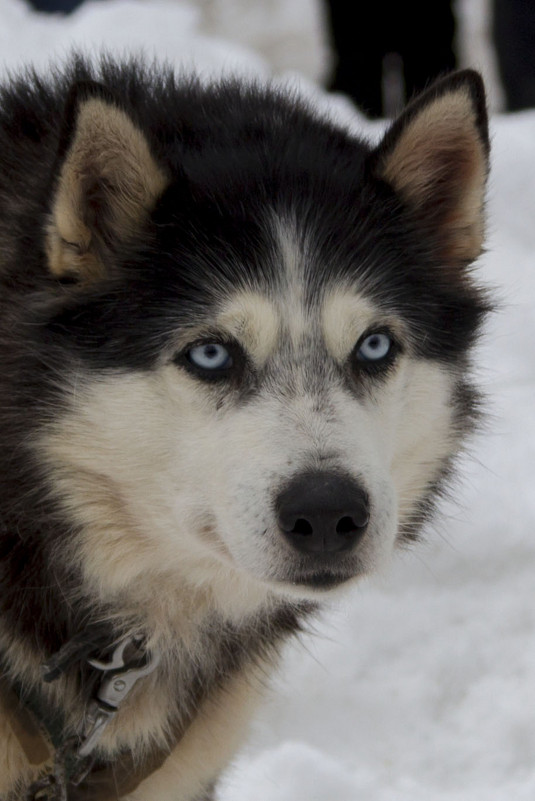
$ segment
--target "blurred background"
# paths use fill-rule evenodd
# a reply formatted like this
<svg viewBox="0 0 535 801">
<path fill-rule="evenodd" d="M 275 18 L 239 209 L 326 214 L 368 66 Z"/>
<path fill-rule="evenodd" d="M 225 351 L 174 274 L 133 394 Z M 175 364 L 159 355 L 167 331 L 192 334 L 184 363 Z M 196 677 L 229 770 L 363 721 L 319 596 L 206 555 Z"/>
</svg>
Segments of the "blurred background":
<svg viewBox="0 0 535 801">
<path fill-rule="evenodd" d="M 432 0 L 353 2 L 343 0 L 130 0 L 0 0 L 0 61 L 8 65 L 31 58 L 35 61 L 72 46 L 104 44 L 112 48 L 138 46 L 154 50 L 175 62 L 207 70 L 220 68 L 226 47 L 228 68 L 254 54 L 258 73 L 265 70 L 278 75 L 292 73 L 349 97 L 369 117 L 392 116 L 409 97 L 438 75 L 455 67 L 474 66 L 482 71 L 489 87 L 491 110 L 517 110 L 535 105 L 535 3 L 531 0 Z"/>
</svg>

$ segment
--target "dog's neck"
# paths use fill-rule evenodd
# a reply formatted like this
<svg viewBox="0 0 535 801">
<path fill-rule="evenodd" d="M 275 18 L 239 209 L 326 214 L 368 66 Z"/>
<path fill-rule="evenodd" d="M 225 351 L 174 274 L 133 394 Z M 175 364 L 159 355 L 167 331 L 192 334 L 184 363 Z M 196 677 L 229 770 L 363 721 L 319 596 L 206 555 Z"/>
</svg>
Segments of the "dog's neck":
<svg viewBox="0 0 535 801">
<path fill-rule="evenodd" d="M 254 611 L 238 624 L 214 612 L 197 617 L 195 629 L 191 625 L 185 637 L 177 628 L 173 637 L 167 625 L 158 638 L 149 630 L 142 631 L 150 648 L 161 648 L 161 661 L 154 673 L 136 685 L 126 706 L 105 731 L 98 751 L 112 761 L 120 749 L 135 751 L 146 748 L 150 742 L 157 742 L 162 749 L 169 747 L 169 731 L 174 742 L 179 741 L 191 721 L 191 711 L 199 708 L 205 698 L 246 666 L 257 661 L 274 660 L 283 640 L 301 629 L 302 620 L 313 609 L 310 603 L 292 604 L 273 600 L 270 604 Z M 88 663 L 88 657 L 107 652 L 120 636 L 131 632 L 132 620 L 126 623 L 122 633 L 116 619 L 87 627 L 68 639 L 54 655 L 48 655 L 48 672 L 53 681 L 48 684 L 43 681 L 41 666 L 34 651 L 25 665 L 22 685 L 30 689 L 21 697 L 41 719 L 59 721 L 64 737 L 80 733 L 87 708 L 94 699 L 98 676 Z M 11 662 L 7 672 L 14 676 L 21 673 L 6 654 Z"/>
</svg>

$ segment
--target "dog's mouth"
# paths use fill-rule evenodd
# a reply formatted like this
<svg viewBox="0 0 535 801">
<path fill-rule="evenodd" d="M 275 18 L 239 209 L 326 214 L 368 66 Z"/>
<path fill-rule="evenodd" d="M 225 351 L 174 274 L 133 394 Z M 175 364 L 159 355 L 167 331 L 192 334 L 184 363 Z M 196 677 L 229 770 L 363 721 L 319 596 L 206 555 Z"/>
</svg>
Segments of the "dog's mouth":
<svg viewBox="0 0 535 801">
<path fill-rule="evenodd" d="M 291 583 L 298 585 L 320 590 L 328 590 L 333 589 L 345 583 L 354 577 L 353 575 L 342 575 L 328 571 L 319 571 Z"/>
<path fill-rule="evenodd" d="M 226 542 L 214 520 L 206 518 L 196 528 L 198 537 L 220 564 L 235 568 L 256 578 L 268 586 L 284 591 L 292 587 L 294 591 L 311 591 L 327 592 L 347 583 L 366 573 L 366 564 L 358 550 L 354 551 L 350 549 L 336 552 L 308 552 L 294 548 L 290 549 L 278 530 L 275 530 L 274 537 L 278 545 L 278 553 L 271 565 L 262 563 L 262 559 L 258 558 L 252 568 L 250 561 L 244 562 L 235 554 Z M 264 530 L 263 537 L 268 534 Z"/>
<path fill-rule="evenodd" d="M 306 560 L 302 558 L 297 564 L 288 563 L 284 572 L 276 577 L 278 583 L 292 586 L 296 589 L 301 588 L 306 590 L 329 591 L 354 580 L 368 572 L 363 561 L 359 557 L 358 553 L 337 557 L 333 555 L 317 555 L 313 558 Z"/>
<path fill-rule="evenodd" d="M 296 588 L 323 591 L 328 591 L 336 588 L 348 582 L 363 571 L 359 569 L 355 570 L 351 568 L 345 569 L 340 565 L 333 565 L 317 564 L 315 565 L 301 566 L 296 569 L 288 571 L 287 575 L 269 575 L 264 578 L 270 585 L 273 581 L 282 588 L 290 586 Z M 219 561 L 229 565 L 237 565 L 230 551 L 218 535 L 216 529 L 206 526 L 201 533 L 204 541 L 216 555 Z"/>
</svg>

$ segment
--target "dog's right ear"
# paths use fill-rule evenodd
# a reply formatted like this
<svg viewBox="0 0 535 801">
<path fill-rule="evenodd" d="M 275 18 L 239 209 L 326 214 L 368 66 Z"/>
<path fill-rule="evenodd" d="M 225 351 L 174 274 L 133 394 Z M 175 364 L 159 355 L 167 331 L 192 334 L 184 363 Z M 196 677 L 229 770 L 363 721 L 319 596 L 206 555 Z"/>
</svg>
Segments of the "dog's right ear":
<svg viewBox="0 0 535 801">
<path fill-rule="evenodd" d="M 82 82 L 73 87 L 66 104 L 64 130 L 60 142 L 58 158 L 58 176 L 47 235 L 47 253 L 50 271 L 57 277 L 67 277 L 86 282 L 105 275 L 113 251 L 135 233 L 167 185 L 166 176 L 151 153 L 147 138 L 126 112 L 120 108 L 112 94 L 98 83 Z"/>
<path fill-rule="evenodd" d="M 411 103 L 393 124 L 372 156 L 372 168 L 376 176 L 390 185 L 402 200 L 423 240 L 429 243 L 436 260 L 446 268 L 457 270 L 475 259 L 481 252 L 484 229 L 484 200 L 488 166 L 489 144 L 484 87 L 480 76 L 472 70 L 464 70 L 450 75 L 438 81 Z"/>
</svg>

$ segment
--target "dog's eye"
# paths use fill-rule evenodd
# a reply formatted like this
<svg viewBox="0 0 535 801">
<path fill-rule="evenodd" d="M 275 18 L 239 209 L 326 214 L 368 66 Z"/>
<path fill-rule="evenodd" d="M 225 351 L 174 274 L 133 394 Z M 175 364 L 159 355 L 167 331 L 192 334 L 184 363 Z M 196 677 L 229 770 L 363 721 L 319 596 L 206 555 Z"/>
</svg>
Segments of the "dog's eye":
<svg viewBox="0 0 535 801">
<path fill-rule="evenodd" d="M 193 347 L 186 351 L 185 355 L 190 364 L 202 371 L 213 373 L 221 373 L 229 369 L 233 366 L 233 359 L 227 347 L 219 343 L 213 342 L 207 342 Z"/>
<path fill-rule="evenodd" d="M 206 338 L 192 343 L 174 356 L 173 361 L 176 365 L 185 369 L 196 377 L 204 381 L 223 382 L 231 380 L 235 383 L 240 381 L 243 376 L 247 361 L 246 357 L 240 346 L 235 341 L 223 342 Z"/>
<path fill-rule="evenodd" d="M 382 332 L 375 332 L 369 334 L 362 339 L 357 348 L 357 359 L 362 362 L 379 362 L 385 359 L 390 353 L 392 349 L 393 343 L 392 339 L 389 334 Z"/>
</svg>

